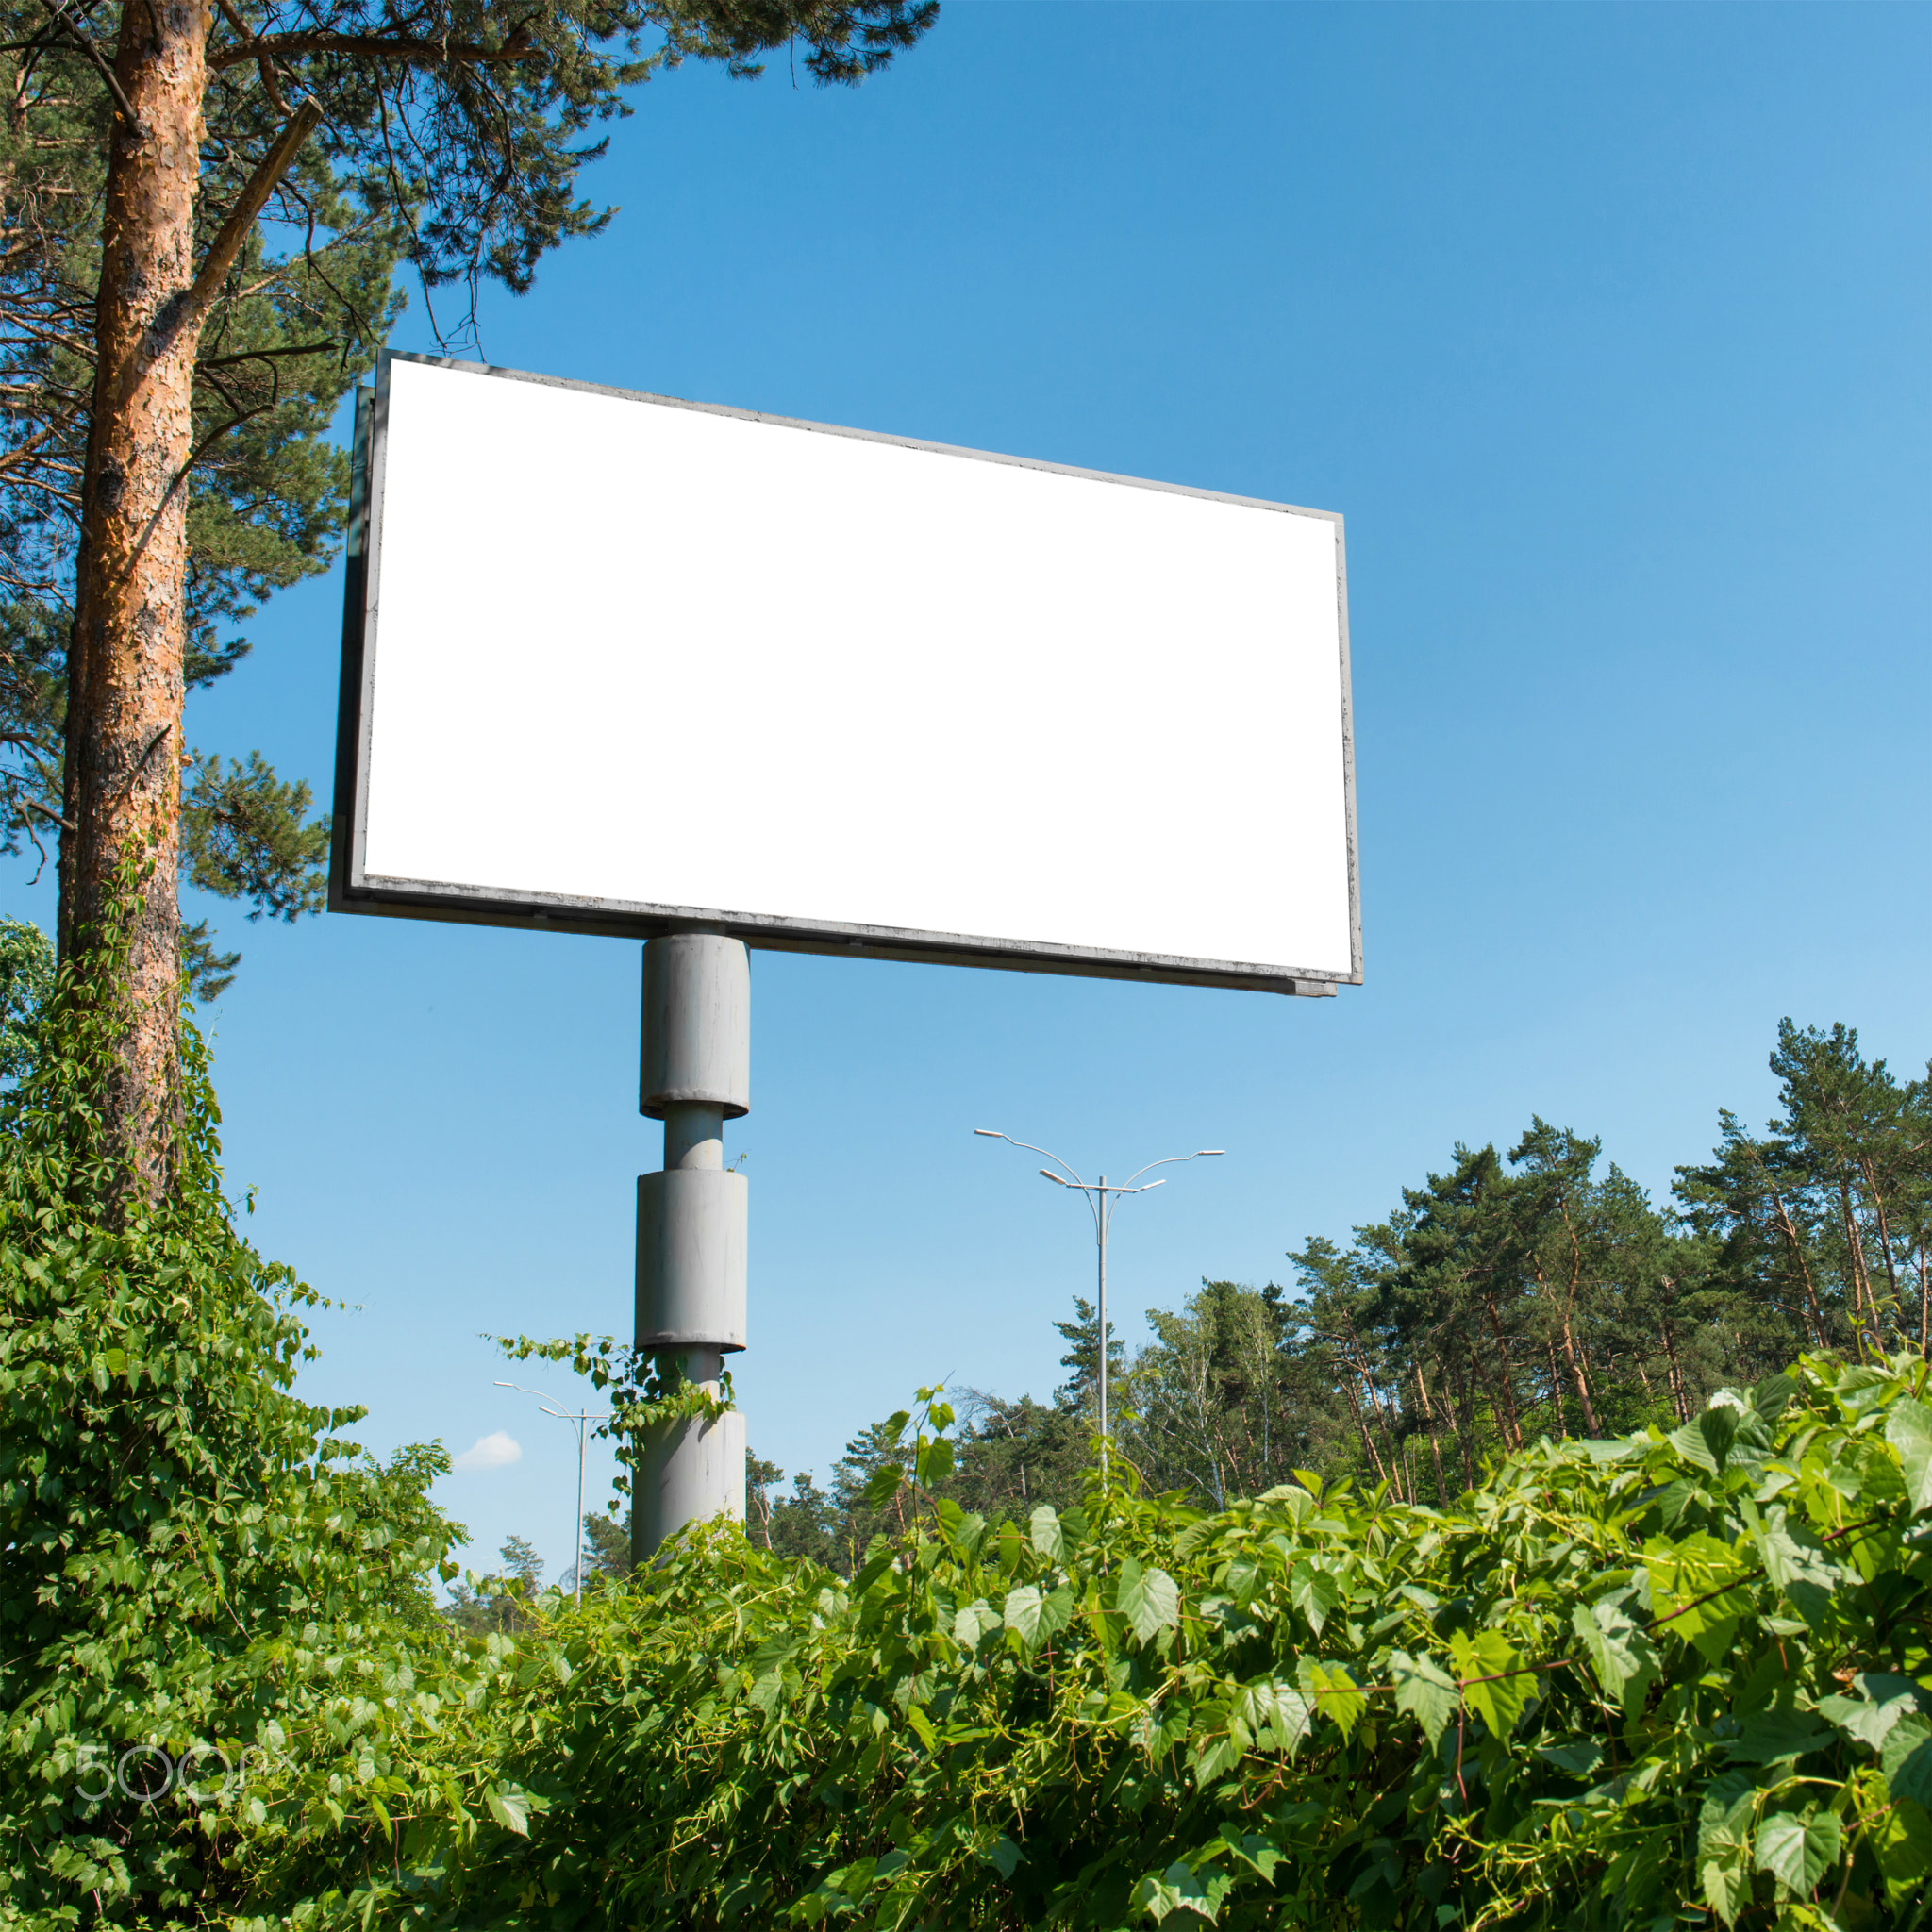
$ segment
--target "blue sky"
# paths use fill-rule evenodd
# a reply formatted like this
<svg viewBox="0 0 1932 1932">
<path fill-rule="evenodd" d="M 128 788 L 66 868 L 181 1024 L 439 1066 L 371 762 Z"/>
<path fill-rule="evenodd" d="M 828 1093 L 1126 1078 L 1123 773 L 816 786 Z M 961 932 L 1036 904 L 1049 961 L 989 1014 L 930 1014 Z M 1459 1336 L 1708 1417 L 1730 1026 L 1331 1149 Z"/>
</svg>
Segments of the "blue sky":
<svg viewBox="0 0 1932 1932">
<path fill-rule="evenodd" d="M 1051 1322 L 1091 1279 L 1091 1224 L 1024 1157 L 970 1136 L 991 1124 L 1110 1173 L 1199 1145 L 1225 1146 L 1118 1220 L 1111 1295 L 1127 1332 L 1206 1277 L 1285 1278 L 1287 1248 L 1381 1214 L 1458 1140 L 1511 1141 L 1534 1111 L 1589 1133 L 1652 1189 L 1711 1145 L 1719 1106 L 1763 1117 L 1776 1020 L 1846 1021 L 1907 1072 L 1929 1054 L 1932 531 L 1932 11 L 1911 8 L 949 4 L 926 45 L 855 93 L 686 70 L 651 84 L 586 186 L 623 209 L 606 236 L 550 259 L 530 297 L 485 299 L 482 349 L 495 363 L 1341 510 L 1348 527 L 1367 983 L 1328 1002 L 764 954 L 754 957 L 754 1112 L 727 1135 L 753 1180 L 752 1343 L 737 1377 L 757 1450 L 824 1477 L 846 1437 L 935 1378 L 1043 1395 L 1059 1377 Z M 626 1329 L 635 1174 L 658 1164 L 658 1132 L 636 1114 L 639 949 L 628 942 L 333 917 L 269 930 L 217 909 L 243 971 L 211 1015 L 232 1183 L 257 1189 L 256 1239 L 354 1310 L 320 1320 L 314 1399 L 369 1404 L 368 1444 L 510 1434 L 522 1459 L 442 1483 L 483 1563 L 511 1531 L 569 1562 L 575 1455 L 568 1429 L 490 1385 L 508 1371 L 479 1333 Z M 191 709 L 191 737 L 329 784 L 341 592 L 339 572 L 282 598 L 253 625 L 256 658 Z M 7 868 L 7 909 L 50 920 L 51 895 Z M 428 346 L 415 305 L 396 343 Z"/>
</svg>

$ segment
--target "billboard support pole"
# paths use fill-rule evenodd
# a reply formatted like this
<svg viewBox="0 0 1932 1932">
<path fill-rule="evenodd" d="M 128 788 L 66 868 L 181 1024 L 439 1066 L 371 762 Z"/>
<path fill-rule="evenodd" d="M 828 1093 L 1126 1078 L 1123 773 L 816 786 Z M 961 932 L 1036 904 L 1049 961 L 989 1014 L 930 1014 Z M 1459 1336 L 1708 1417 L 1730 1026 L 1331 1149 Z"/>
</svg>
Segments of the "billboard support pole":
<svg viewBox="0 0 1932 1932">
<path fill-rule="evenodd" d="M 679 1375 L 714 1401 L 721 1395 L 724 1356 L 745 1347 L 748 1196 L 746 1176 L 724 1166 L 723 1122 L 749 1111 L 749 959 L 743 942 L 711 933 L 677 933 L 652 940 L 644 948 L 641 1112 L 664 1124 L 664 1169 L 639 1177 L 635 1346 L 657 1359 L 660 1381 Z M 687 1524 L 725 1514 L 742 1522 L 745 1493 L 745 1424 L 740 1412 L 681 1416 L 648 1430 L 635 1471 L 632 1555 L 641 1561 Z"/>
</svg>

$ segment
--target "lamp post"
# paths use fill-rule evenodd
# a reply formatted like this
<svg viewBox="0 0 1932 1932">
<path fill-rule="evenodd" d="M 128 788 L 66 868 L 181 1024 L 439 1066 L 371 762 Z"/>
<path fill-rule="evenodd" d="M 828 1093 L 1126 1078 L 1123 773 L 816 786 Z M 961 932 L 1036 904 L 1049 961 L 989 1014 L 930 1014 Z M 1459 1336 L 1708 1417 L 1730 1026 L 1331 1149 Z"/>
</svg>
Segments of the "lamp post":
<svg viewBox="0 0 1932 1932">
<path fill-rule="evenodd" d="M 498 1380 L 492 1385 L 537 1396 L 543 1405 L 542 1412 L 575 1424 L 578 1442 L 577 1495 L 575 1519 L 575 1599 L 580 1605 L 582 1591 L 583 1521 L 583 1501 L 588 1422 L 609 1420 L 608 1413 L 569 1412 L 553 1406 L 553 1401 L 543 1392 L 507 1381 Z"/>
<path fill-rule="evenodd" d="M 1149 1162 L 1121 1184 L 1108 1184 L 1103 1174 L 1094 1184 L 1085 1183 L 1069 1164 L 1045 1148 L 1019 1141 L 1000 1130 L 974 1129 L 975 1136 L 999 1139 L 1018 1148 L 1042 1155 L 1062 1172 L 1041 1168 L 1040 1174 L 1062 1188 L 1082 1192 L 1094 1218 L 1098 1262 L 1097 1315 L 1099 1357 L 1098 1381 L 1099 1428 L 1102 1443 L 1102 1469 L 1106 1470 L 1108 1429 L 1108 1374 L 1107 1271 L 1108 1235 L 1112 1216 L 1122 1197 L 1150 1191 L 1165 1183 L 1165 1178 L 1136 1187 L 1141 1175 L 1160 1165 L 1182 1164 L 1200 1158 L 1219 1158 L 1225 1150 L 1208 1149 Z"/>
</svg>

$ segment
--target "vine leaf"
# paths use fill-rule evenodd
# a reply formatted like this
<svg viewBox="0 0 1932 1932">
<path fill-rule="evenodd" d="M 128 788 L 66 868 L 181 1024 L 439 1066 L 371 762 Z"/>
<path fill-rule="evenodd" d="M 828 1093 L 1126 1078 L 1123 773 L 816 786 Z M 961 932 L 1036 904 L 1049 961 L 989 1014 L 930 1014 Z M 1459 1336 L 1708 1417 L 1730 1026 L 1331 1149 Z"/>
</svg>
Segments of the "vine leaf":
<svg viewBox="0 0 1932 1932">
<path fill-rule="evenodd" d="M 1910 1800 L 1932 1811 L 1932 1724 L 1916 1715 L 1900 1719 L 1891 1729 L 1881 1751 L 1881 1763 L 1892 1798 Z"/>
<path fill-rule="evenodd" d="M 1706 1901 L 1728 1927 L 1751 1897 L 1750 1824 L 1757 1799 L 1756 1788 L 1745 1774 L 1729 1771 L 1711 1782 L 1701 1807 L 1698 1841 L 1698 1866 L 1700 1885 Z"/>
<path fill-rule="evenodd" d="M 1123 1563 L 1116 1589 L 1114 1609 L 1125 1618 L 1137 1640 L 1144 1645 L 1162 1628 L 1179 1624 L 1179 1592 L 1175 1582 L 1165 1571 L 1157 1568 L 1143 1572 L 1138 1560 L 1130 1556 Z"/>
<path fill-rule="evenodd" d="M 1341 1600 L 1341 1587 L 1333 1575 L 1306 1562 L 1295 1564 L 1291 1576 L 1291 1601 L 1307 1619 L 1314 1632 L 1319 1636 L 1329 1614 Z"/>
<path fill-rule="evenodd" d="M 1810 1893 L 1826 1871 L 1838 1863 L 1841 1849 L 1841 1831 L 1838 1817 L 1827 1811 L 1807 1810 L 1804 1813 L 1775 1813 L 1764 1819 L 1756 1835 L 1756 1870 L 1772 1874 L 1782 1886 L 1794 1892 Z"/>
<path fill-rule="evenodd" d="M 502 1783 L 488 1788 L 485 1792 L 485 1804 L 490 1815 L 498 1824 L 519 1836 L 527 1837 L 530 1804 L 529 1795 L 513 1784 Z"/>
<path fill-rule="evenodd" d="M 1398 1650 L 1391 1654 L 1391 1666 L 1396 1691 L 1396 1708 L 1415 1715 L 1432 1747 L 1436 1745 L 1459 1706 L 1459 1693 L 1456 1682 L 1439 1663 L 1426 1656 L 1416 1657 Z"/>
<path fill-rule="evenodd" d="M 1887 1441 L 1897 1452 L 1902 1466 L 1908 1501 L 1915 1514 L 1932 1507 L 1932 1409 L 1917 1400 L 1907 1399 L 1898 1402 L 1888 1418 L 1885 1432 Z"/>
<path fill-rule="evenodd" d="M 1031 1541 L 1035 1551 L 1048 1563 L 1058 1563 L 1063 1559 L 1064 1544 L 1058 1515 L 1051 1505 L 1041 1503 L 1032 1511 L 1030 1520 Z"/>
<path fill-rule="evenodd" d="M 1750 1566 L 1738 1551 L 1701 1530 L 1674 1543 L 1664 1538 L 1652 1538 L 1643 1547 L 1643 1557 L 1650 1575 L 1653 1610 L 1674 1633 L 1693 1645 L 1707 1662 L 1719 1663 L 1730 1649 L 1739 1623 L 1751 1607 L 1751 1597 L 1745 1589 L 1724 1587 L 1744 1576 Z"/>
<path fill-rule="evenodd" d="M 1006 1595 L 1003 1612 L 1004 1626 L 1018 1635 L 1024 1647 L 1029 1650 L 1037 1643 L 1041 1630 L 1042 1605 L 1041 1593 L 1036 1586 L 1016 1587 Z"/>
<path fill-rule="evenodd" d="M 1344 1664 L 1317 1661 L 1303 1657 L 1298 1668 L 1299 1682 L 1320 1714 L 1335 1721 L 1347 1739 L 1366 1707 L 1366 1697 Z"/>
<path fill-rule="evenodd" d="M 1463 1699 L 1499 1740 L 1507 1740 L 1537 1693 L 1538 1680 L 1524 1653 L 1514 1648 L 1498 1630 L 1483 1630 L 1472 1637 L 1458 1631 L 1451 1635 L 1451 1649 L 1462 1682 Z"/>
<path fill-rule="evenodd" d="M 1590 1657 L 1596 1677 L 1607 1696 L 1619 1703 L 1628 1714 L 1641 1708 L 1647 1687 L 1659 1674 L 1657 1654 L 1646 1634 L 1637 1625 L 1620 1600 L 1606 1598 L 1589 1606 L 1575 1606 L 1571 1624 Z"/>
</svg>

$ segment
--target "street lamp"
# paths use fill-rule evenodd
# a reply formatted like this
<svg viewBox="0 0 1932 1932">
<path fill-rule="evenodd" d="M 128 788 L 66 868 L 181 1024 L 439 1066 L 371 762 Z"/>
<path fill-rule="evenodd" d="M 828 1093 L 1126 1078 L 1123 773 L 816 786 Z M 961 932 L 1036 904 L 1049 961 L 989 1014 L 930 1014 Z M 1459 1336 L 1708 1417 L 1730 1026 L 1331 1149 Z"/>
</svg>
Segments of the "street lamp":
<svg viewBox="0 0 1932 1932">
<path fill-rule="evenodd" d="M 1108 1378 L 1107 1268 L 1108 1235 L 1111 1218 L 1122 1196 L 1147 1191 L 1165 1183 L 1165 1178 L 1135 1187 L 1141 1175 L 1163 1164 L 1183 1164 L 1198 1158 L 1220 1158 L 1225 1150 L 1208 1149 L 1150 1162 L 1131 1175 L 1125 1184 L 1108 1185 L 1103 1174 L 1094 1184 L 1085 1183 L 1069 1164 L 1045 1148 L 1019 1141 L 999 1130 L 973 1129 L 978 1137 L 999 1139 L 1016 1147 L 1043 1155 L 1062 1171 L 1058 1173 L 1044 1167 L 1038 1171 L 1041 1176 L 1067 1190 L 1082 1191 L 1094 1217 L 1098 1256 L 1098 1307 L 1099 1374 L 1098 1377 L 1099 1428 L 1102 1441 L 1102 1468 L 1106 1469 L 1108 1428 Z"/>
<path fill-rule="evenodd" d="M 538 1397 L 544 1405 L 541 1412 L 575 1424 L 578 1442 L 577 1497 L 575 1522 L 575 1599 L 580 1605 L 582 1592 L 583 1523 L 583 1499 L 588 1422 L 609 1420 L 609 1415 L 565 1411 L 554 1406 L 547 1393 L 498 1379 L 493 1386 L 513 1390 Z"/>
</svg>

